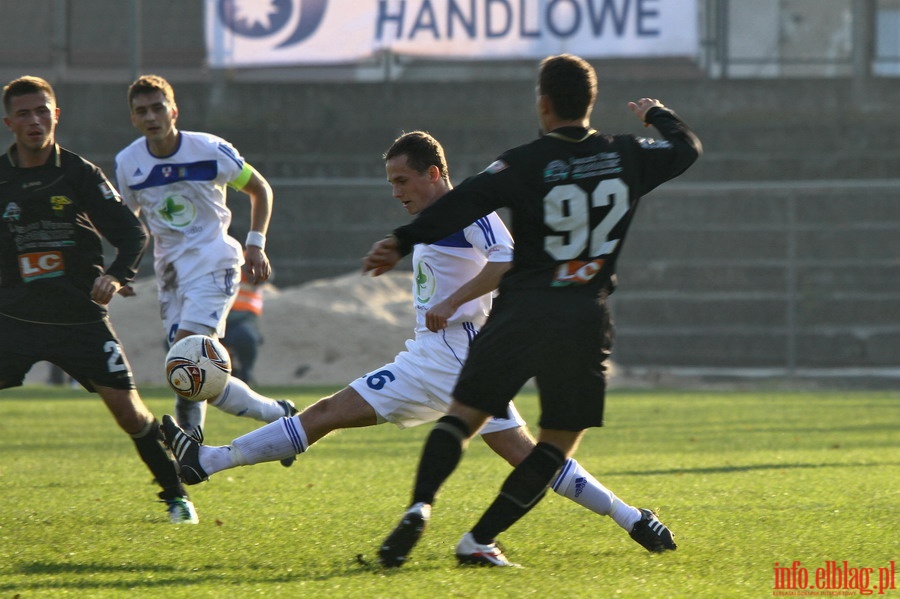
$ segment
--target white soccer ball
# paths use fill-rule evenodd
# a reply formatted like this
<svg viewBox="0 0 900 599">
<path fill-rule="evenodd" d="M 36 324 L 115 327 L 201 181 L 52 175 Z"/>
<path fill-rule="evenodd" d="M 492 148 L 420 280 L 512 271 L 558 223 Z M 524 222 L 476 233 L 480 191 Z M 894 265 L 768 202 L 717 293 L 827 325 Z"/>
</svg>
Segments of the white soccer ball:
<svg viewBox="0 0 900 599">
<path fill-rule="evenodd" d="M 165 364 L 167 381 L 171 388 L 181 397 L 190 401 L 200 402 L 215 398 L 223 392 L 229 380 L 231 371 L 231 362 L 229 354 L 219 340 L 203 335 L 192 335 L 182 339 L 174 344 L 167 353 Z"/>
</svg>

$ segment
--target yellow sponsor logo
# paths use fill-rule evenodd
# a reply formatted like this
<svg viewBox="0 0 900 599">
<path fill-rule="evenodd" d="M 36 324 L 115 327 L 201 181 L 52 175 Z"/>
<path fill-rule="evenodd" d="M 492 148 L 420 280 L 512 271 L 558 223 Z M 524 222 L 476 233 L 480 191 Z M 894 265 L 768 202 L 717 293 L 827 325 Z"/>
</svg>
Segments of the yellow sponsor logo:
<svg viewBox="0 0 900 599">
<path fill-rule="evenodd" d="M 51 196 L 50 202 L 54 211 L 60 211 L 64 210 L 64 207 L 73 203 L 70 199 L 65 196 Z"/>
</svg>

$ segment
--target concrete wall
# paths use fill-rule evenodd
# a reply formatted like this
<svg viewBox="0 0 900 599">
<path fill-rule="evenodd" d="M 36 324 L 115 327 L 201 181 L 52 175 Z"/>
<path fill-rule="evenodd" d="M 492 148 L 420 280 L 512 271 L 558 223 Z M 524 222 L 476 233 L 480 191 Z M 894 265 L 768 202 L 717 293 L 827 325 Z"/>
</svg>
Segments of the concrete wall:
<svg viewBox="0 0 900 599">
<path fill-rule="evenodd" d="M 895 369 L 900 362 L 900 235 L 899 183 L 817 181 L 813 182 L 774 182 L 740 185 L 728 183 L 678 187 L 649 194 L 639 212 L 620 265 L 620 290 L 612 297 L 620 333 L 616 356 L 625 364 L 719 367 L 813 369 L 860 368 Z"/>
<path fill-rule="evenodd" d="M 665 186 L 647 198 L 621 260 L 621 287 L 613 300 L 620 336 L 615 358 L 624 366 L 802 368 L 894 368 L 900 360 L 900 200 L 896 184 L 898 123 L 893 110 L 900 97 L 897 80 L 873 80 L 862 94 L 845 80 L 713 81 L 689 74 L 667 79 L 658 69 L 641 81 L 601 77 L 601 98 L 593 120 L 599 129 L 645 133 L 624 105 L 644 95 L 663 99 L 691 123 L 705 142 L 706 156 L 674 185 Z M 291 83 L 178 83 L 177 90 L 182 129 L 210 130 L 230 140 L 276 185 L 276 217 L 270 230 L 270 251 L 281 287 L 355 270 L 370 244 L 407 218 L 385 184 L 381 152 L 404 130 L 426 128 L 445 143 L 455 181 L 480 170 L 501 150 L 531 139 L 536 133 L 531 80 L 489 82 Z M 134 138 L 124 97 L 127 81 L 85 84 L 65 83 L 58 88 L 62 116 L 60 142 L 111 170 L 113 155 Z M 247 203 L 240 193 L 231 199 L 238 223 L 246 223 Z"/>
</svg>

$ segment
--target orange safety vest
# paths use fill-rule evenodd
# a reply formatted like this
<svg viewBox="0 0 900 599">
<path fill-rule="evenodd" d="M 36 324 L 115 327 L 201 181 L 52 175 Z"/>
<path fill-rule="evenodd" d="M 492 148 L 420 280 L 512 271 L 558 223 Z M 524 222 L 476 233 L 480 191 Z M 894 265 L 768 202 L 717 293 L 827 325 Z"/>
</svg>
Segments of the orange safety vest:
<svg viewBox="0 0 900 599">
<path fill-rule="evenodd" d="M 245 312 L 252 312 L 258 316 L 262 316 L 263 306 L 263 290 L 261 285 L 254 285 L 246 280 L 242 277 L 238 292 L 232 311 Z"/>
</svg>

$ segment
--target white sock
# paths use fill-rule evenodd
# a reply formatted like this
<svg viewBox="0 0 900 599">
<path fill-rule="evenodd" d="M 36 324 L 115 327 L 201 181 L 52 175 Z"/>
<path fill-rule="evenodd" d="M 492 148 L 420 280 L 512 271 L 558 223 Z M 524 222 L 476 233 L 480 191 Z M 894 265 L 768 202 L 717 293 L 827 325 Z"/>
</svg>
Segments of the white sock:
<svg viewBox="0 0 900 599">
<path fill-rule="evenodd" d="M 235 455 L 230 446 L 211 446 L 201 445 L 199 449 L 198 460 L 201 467 L 209 476 L 217 472 L 235 467 L 239 465 L 235 460 Z"/>
<path fill-rule="evenodd" d="M 623 502 L 610 490 L 604 486 L 578 464 L 576 460 L 571 458 L 566 461 L 557 477 L 551 484 L 551 488 L 557 493 L 601 515 L 609 516 L 620 526 L 627 531 L 631 530 L 633 526 L 640 518 L 641 514 L 639 510 Z"/>
<path fill-rule="evenodd" d="M 227 413 L 238 416 L 243 416 L 264 422 L 271 423 L 285 416 L 285 412 L 281 404 L 254 391 L 243 381 L 232 376 L 224 390 L 218 397 L 208 402 Z"/>
<path fill-rule="evenodd" d="M 297 415 L 289 418 L 282 418 L 275 422 L 263 426 L 232 441 L 231 447 L 231 459 L 235 465 L 250 465 L 259 463 L 279 460 L 294 456 L 305 451 L 308 446 L 307 436 Z"/>
</svg>

